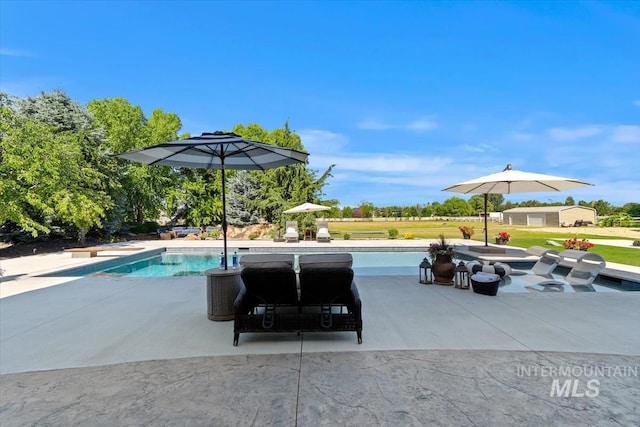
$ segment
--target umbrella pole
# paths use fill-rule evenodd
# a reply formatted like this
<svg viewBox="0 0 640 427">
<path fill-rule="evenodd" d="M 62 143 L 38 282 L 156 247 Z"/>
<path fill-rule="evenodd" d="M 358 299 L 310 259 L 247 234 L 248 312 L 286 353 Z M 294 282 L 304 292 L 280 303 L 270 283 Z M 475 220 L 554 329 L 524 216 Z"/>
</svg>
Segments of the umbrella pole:
<svg viewBox="0 0 640 427">
<path fill-rule="evenodd" d="M 223 207 L 222 224 L 223 235 L 224 247 L 223 253 L 224 261 L 224 269 L 226 270 L 228 269 L 227 254 L 227 233 L 226 210 L 225 180 L 224 159 L 225 158 L 221 157 L 221 169 L 222 191 L 222 203 Z"/>
<path fill-rule="evenodd" d="M 485 238 L 485 247 L 488 247 L 488 229 L 487 210 L 488 201 L 487 203 L 488 195 L 489 194 L 485 193 L 484 193 L 484 218 Z"/>
</svg>

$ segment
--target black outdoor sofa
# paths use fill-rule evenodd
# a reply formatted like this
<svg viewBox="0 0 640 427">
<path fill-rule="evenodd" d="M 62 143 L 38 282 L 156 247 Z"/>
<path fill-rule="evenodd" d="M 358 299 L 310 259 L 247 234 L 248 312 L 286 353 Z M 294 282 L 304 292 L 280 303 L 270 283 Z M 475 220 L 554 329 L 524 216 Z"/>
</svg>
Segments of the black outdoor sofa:
<svg viewBox="0 0 640 427">
<path fill-rule="evenodd" d="M 244 285 L 234 302 L 234 346 L 238 345 L 240 333 L 255 332 L 316 332 L 349 331 L 356 332 L 358 344 L 362 343 L 362 322 L 361 309 L 362 305 L 356 285 L 354 281 L 350 254 L 332 254 L 328 255 L 300 255 L 300 271 L 297 275 L 292 262 L 275 261 L 255 264 L 246 262 L 240 275 Z"/>
</svg>

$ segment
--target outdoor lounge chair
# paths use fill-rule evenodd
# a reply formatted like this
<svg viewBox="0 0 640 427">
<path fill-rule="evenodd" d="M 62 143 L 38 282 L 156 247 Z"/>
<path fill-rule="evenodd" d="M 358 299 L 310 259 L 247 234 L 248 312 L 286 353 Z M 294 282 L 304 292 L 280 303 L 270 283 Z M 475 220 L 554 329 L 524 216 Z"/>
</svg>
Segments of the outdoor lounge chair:
<svg viewBox="0 0 640 427">
<path fill-rule="evenodd" d="M 607 262 L 598 254 L 572 250 L 568 250 L 557 254 L 561 259 L 566 260 L 570 258 L 576 259 L 576 262 L 567 275 L 563 280 L 555 278 L 550 274 L 545 276 L 535 274 L 523 276 L 522 279 L 526 280 L 535 285 L 546 287 L 552 287 L 556 290 L 561 291 L 563 290 L 562 286 L 569 285 L 576 291 L 580 292 L 585 291 L 594 291 L 592 284 L 595 279 L 604 268 Z"/>
<path fill-rule="evenodd" d="M 270 254 L 270 259 L 264 255 L 245 256 L 241 261 L 243 268 L 241 275 L 244 284 L 234 303 L 234 346 L 238 345 L 240 333 L 253 332 L 316 332 L 349 331 L 356 332 L 358 343 L 362 343 L 362 328 L 361 301 L 353 277 L 351 254 L 334 254 L 300 255 L 299 287 L 297 287 L 296 276 L 289 259 L 275 259 L 282 254 Z"/>
<path fill-rule="evenodd" d="M 301 329 L 305 331 L 317 332 L 338 331 L 356 331 L 358 344 L 362 343 L 362 324 L 361 309 L 362 305 L 356 285 L 353 279 L 354 274 L 352 269 L 348 267 L 301 267 L 299 275 L 300 282 L 301 324 Z"/>
<path fill-rule="evenodd" d="M 328 220 L 324 219 L 318 219 L 317 222 L 317 226 L 316 241 L 319 242 L 330 242 L 330 238 L 331 238 L 328 228 Z"/>
<path fill-rule="evenodd" d="M 557 250 L 545 248 L 540 246 L 533 246 L 524 251 L 531 255 L 538 256 L 538 259 L 531 269 L 532 273 L 535 275 L 551 278 L 554 271 L 562 261 L 562 257 Z M 512 269 L 512 275 L 525 275 L 529 273 L 526 271 L 516 269 Z"/>
<path fill-rule="evenodd" d="M 299 236 L 298 225 L 297 221 L 287 221 L 286 224 L 286 230 L 284 236 L 285 242 L 287 243 L 294 242 L 298 242 L 299 240 Z"/>
<path fill-rule="evenodd" d="M 296 274 L 292 267 L 243 267 L 241 277 L 244 285 L 238 294 L 234 303 L 234 334 L 233 345 L 237 347 L 240 333 L 247 332 L 293 332 L 298 331 L 297 317 L 299 304 Z"/>
</svg>

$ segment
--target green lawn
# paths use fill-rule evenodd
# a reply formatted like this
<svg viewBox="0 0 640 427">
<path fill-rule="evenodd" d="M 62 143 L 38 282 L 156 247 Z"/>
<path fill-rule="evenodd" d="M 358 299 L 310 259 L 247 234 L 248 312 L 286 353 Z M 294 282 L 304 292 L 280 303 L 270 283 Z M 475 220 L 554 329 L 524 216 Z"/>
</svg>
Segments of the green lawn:
<svg viewBox="0 0 640 427">
<path fill-rule="evenodd" d="M 345 233 L 350 233 L 352 239 L 372 238 L 379 239 L 388 239 L 388 230 L 394 228 L 398 230 L 398 239 L 402 239 L 405 233 L 413 233 L 415 238 L 430 239 L 436 239 L 440 234 L 444 234 L 446 238 L 462 238 L 462 234 L 458 229 L 459 224 L 470 225 L 476 228 L 472 240 L 484 242 L 484 222 L 425 221 L 379 221 L 339 222 L 330 222 L 330 229 L 333 238 L 342 239 Z M 516 226 L 511 226 L 493 223 L 489 223 L 489 243 L 494 242 L 494 236 L 501 231 L 505 231 L 512 235 L 508 245 L 525 248 L 536 245 L 552 249 L 563 250 L 562 246 L 558 247 L 548 244 L 547 240 L 556 238 L 561 245 L 563 240 L 575 237 L 588 240 L 597 239 L 609 239 L 613 238 L 589 233 L 589 228 L 574 228 L 552 232 L 538 230 L 534 227 Z M 602 255 L 607 261 L 635 266 L 640 266 L 640 249 L 601 245 L 597 245 L 589 251 Z M 620 237 L 614 239 L 630 240 L 630 244 L 633 240 Z"/>
</svg>

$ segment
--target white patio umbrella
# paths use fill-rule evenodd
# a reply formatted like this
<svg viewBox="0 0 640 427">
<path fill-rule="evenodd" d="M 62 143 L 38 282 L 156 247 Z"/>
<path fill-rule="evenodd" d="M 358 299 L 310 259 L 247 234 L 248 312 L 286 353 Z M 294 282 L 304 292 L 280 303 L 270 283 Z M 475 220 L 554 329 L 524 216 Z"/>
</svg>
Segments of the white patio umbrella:
<svg viewBox="0 0 640 427">
<path fill-rule="evenodd" d="M 528 192 L 562 191 L 574 188 L 594 185 L 575 179 L 513 170 L 510 163 L 502 172 L 496 173 L 460 183 L 442 190 L 468 194 L 469 193 L 480 193 L 484 195 L 485 246 L 488 246 L 487 209 L 487 200 L 488 194 L 506 194 Z"/>
<path fill-rule="evenodd" d="M 116 156 L 143 164 L 191 168 L 220 169 L 222 180 L 222 228 L 224 240 L 224 259 L 227 260 L 227 232 L 225 186 L 225 169 L 248 170 L 264 170 L 304 162 L 308 158 L 308 153 L 245 139 L 236 134 L 217 131 L 212 133 L 208 133 L 182 140 L 164 143 L 142 149 L 119 154 Z M 224 268 L 227 269 L 227 261 Z"/>
<path fill-rule="evenodd" d="M 294 207 L 287 210 L 283 211 L 283 213 L 302 213 L 331 210 L 330 207 L 307 202 L 300 205 Z"/>
</svg>

